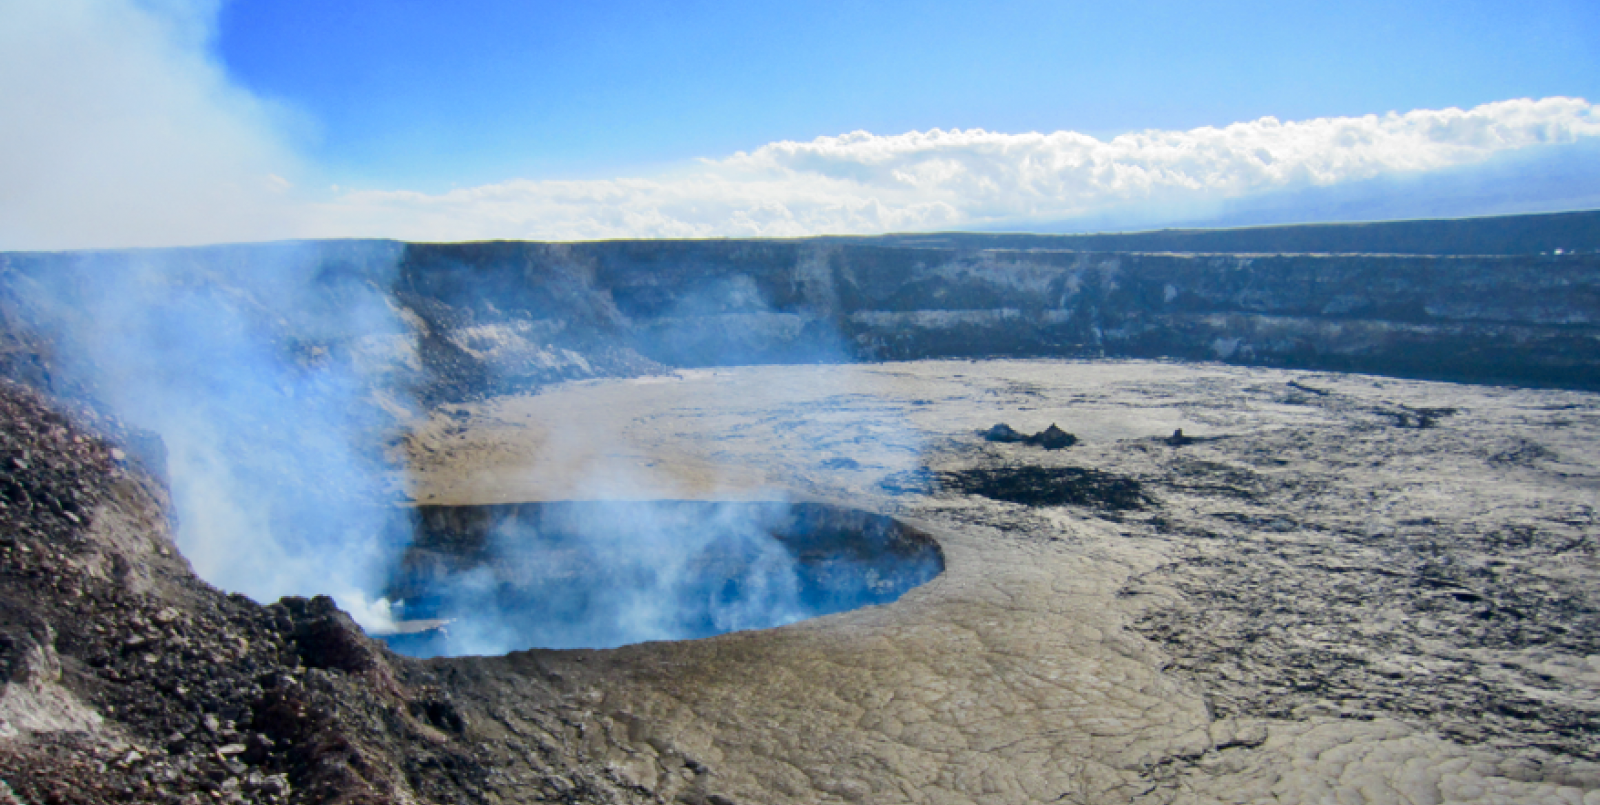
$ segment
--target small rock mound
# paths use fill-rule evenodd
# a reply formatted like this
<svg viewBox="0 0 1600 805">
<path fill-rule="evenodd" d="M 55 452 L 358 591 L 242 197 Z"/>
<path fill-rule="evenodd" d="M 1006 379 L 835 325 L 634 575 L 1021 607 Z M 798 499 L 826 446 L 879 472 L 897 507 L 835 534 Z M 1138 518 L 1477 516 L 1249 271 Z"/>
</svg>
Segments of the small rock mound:
<svg viewBox="0 0 1600 805">
<path fill-rule="evenodd" d="M 1021 443 L 1049 450 L 1056 450 L 1075 445 L 1078 440 L 1076 436 L 1061 429 L 1054 423 L 1044 430 L 1030 436 L 1017 431 L 1005 423 L 999 423 L 987 430 L 978 432 L 986 441 L 1001 443 Z"/>
<path fill-rule="evenodd" d="M 985 431 L 980 431 L 980 435 L 987 441 L 1001 443 L 1013 443 L 1025 441 L 1028 437 L 1004 423 L 999 423 Z"/>
<path fill-rule="evenodd" d="M 1071 446 L 1077 442 L 1077 437 L 1062 430 L 1053 423 L 1048 428 L 1028 438 L 1025 443 L 1032 446 L 1037 446 L 1047 450 L 1055 450 Z"/>
</svg>

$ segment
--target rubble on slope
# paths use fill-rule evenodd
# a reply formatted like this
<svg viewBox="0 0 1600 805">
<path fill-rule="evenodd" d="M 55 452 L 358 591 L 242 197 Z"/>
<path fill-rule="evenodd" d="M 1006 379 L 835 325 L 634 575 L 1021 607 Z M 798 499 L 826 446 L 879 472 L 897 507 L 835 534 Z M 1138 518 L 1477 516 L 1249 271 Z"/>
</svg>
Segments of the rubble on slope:
<svg viewBox="0 0 1600 805">
<path fill-rule="evenodd" d="M 165 489 L 126 451 L 127 429 L 85 408 L 68 408 L 16 383 L 0 380 L 0 783 L 0 797 L 31 803 L 391 803 L 479 798 L 494 785 L 482 753 L 428 666 L 393 656 L 369 638 L 327 598 L 287 598 L 268 607 L 212 588 L 196 578 L 170 538 Z M 521 761 L 526 786 L 542 786 L 571 802 L 630 801 L 625 788 L 584 767 L 565 735 L 582 721 L 551 716 L 543 749 Z"/>
</svg>

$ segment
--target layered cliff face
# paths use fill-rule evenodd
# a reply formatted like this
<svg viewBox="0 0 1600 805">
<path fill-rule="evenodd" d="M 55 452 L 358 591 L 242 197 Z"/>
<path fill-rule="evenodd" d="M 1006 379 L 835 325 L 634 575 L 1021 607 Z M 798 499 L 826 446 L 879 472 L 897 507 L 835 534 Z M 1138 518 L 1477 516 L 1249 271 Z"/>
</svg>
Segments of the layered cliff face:
<svg viewBox="0 0 1600 805">
<path fill-rule="evenodd" d="M 1600 255 L 1488 256 L 1158 254 L 948 249 L 789 242 L 695 242 L 550 245 L 505 243 L 407 247 L 401 266 L 401 298 L 414 301 L 430 332 L 443 332 L 453 358 L 507 383 L 628 367 L 637 356 L 668 366 L 897 360 L 942 357 L 1155 357 L 1540 385 L 1589 386 L 1600 373 Z"/>
<path fill-rule="evenodd" d="M 951 357 L 1124 357 L 1219 361 L 1233 364 L 1382 373 L 1435 379 L 1594 388 L 1600 366 L 1600 213 L 1499 219 L 1104 236 L 940 235 L 786 241 L 646 241 L 557 244 L 511 242 L 434 244 L 352 241 L 100 253 L 0 255 L 0 327 L 7 339 L 4 373 L 38 382 L 71 383 L 71 372 L 51 371 L 60 333 L 86 329 L 68 316 L 39 332 L 40 288 L 56 307 L 79 313 L 94 289 L 150 273 L 185 293 L 202 286 L 251 317 L 287 353 L 305 364 L 343 355 L 368 386 L 384 387 L 428 405 L 577 378 L 638 375 L 675 367 L 778 363 L 852 362 Z M 1221 252 L 1218 248 L 1327 248 L 1321 253 Z M 1192 251 L 1084 251 L 1110 247 Z M 378 313 L 343 317 L 342 311 L 374 308 Z M 1474 247 L 1503 253 L 1465 256 Z"/>
</svg>

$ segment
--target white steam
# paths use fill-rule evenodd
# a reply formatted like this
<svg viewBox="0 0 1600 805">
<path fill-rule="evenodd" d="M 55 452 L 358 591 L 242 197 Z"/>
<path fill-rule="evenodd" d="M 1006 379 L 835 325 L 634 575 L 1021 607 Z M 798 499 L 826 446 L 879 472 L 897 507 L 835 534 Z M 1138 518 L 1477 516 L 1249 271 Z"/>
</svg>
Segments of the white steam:
<svg viewBox="0 0 1600 805">
<path fill-rule="evenodd" d="M 379 435 L 392 422 L 371 401 L 371 394 L 392 377 L 354 370 L 362 342 L 376 335 L 408 337 L 386 300 L 399 250 L 391 244 L 277 244 L 147 252 L 89 253 L 22 266 L 9 277 L 35 327 L 49 334 L 54 344 L 52 382 L 99 400 L 128 422 L 160 436 L 166 458 L 146 457 L 170 478 L 180 548 L 204 580 L 265 602 L 289 595 L 330 594 L 364 625 L 380 630 L 389 623 L 385 603 L 378 598 L 396 553 L 410 533 L 383 493 Z"/>
<path fill-rule="evenodd" d="M 400 622 L 393 648 L 419 655 L 495 654 L 531 648 L 609 647 L 650 640 L 680 640 L 751 628 L 764 628 L 889 600 L 938 572 L 932 565 L 907 565 L 893 581 L 873 575 L 884 569 L 846 560 L 801 562 L 794 545 L 774 537 L 792 510 L 789 493 L 752 468 L 746 450 L 810 472 L 855 451 L 868 460 L 870 476 L 889 455 L 912 464 L 923 451 L 923 438 L 896 406 L 878 403 L 876 386 L 860 387 L 854 377 L 785 368 L 759 384 L 727 385 L 714 371 L 619 385 L 593 403 L 539 408 L 522 443 L 514 437 L 502 445 L 519 458 L 494 470 L 513 493 L 488 499 L 565 501 L 493 514 L 500 519 L 461 559 L 414 558 L 402 566 Z M 734 331 L 757 329 L 780 314 L 749 275 L 706 277 L 666 305 L 668 323 L 648 336 L 682 361 L 707 366 L 739 366 L 754 350 Z M 704 411 L 703 452 L 658 452 L 662 433 L 633 419 L 639 411 L 683 411 Z M 799 361 L 849 362 L 837 333 L 790 333 L 778 326 L 778 351 Z M 461 296 L 442 300 L 458 310 L 514 310 L 515 290 L 482 284 L 456 290 Z M 744 422 L 728 433 L 716 410 L 730 394 L 759 414 L 756 428 Z M 797 275 L 827 270 L 814 252 L 798 256 Z M 408 634 L 412 626 L 449 621 L 442 634 Z M 811 302 L 825 307 L 837 303 L 821 294 Z M 426 527 L 441 534 L 451 527 L 434 523 Z"/>
<path fill-rule="evenodd" d="M 287 177 L 299 173 L 299 161 L 280 133 L 281 112 L 232 84 L 209 50 L 219 3 L 215 0 L 171 0 L 154 4 L 117 0 L 0 0 L 0 223 L 0 249 L 48 249 L 188 244 L 290 237 L 304 228 L 303 209 L 292 201 Z"/>
<path fill-rule="evenodd" d="M 499 654 L 527 648 L 611 647 L 646 641 L 694 638 L 744 629 L 779 626 L 818 614 L 803 602 L 797 560 L 768 531 L 788 504 L 706 505 L 612 501 L 556 507 L 534 521 L 508 520 L 491 532 L 485 564 L 438 581 L 428 589 L 436 615 L 448 621 L 442 636 L 419 646 L 395 645 L 422 654 Z"/>
</svg>

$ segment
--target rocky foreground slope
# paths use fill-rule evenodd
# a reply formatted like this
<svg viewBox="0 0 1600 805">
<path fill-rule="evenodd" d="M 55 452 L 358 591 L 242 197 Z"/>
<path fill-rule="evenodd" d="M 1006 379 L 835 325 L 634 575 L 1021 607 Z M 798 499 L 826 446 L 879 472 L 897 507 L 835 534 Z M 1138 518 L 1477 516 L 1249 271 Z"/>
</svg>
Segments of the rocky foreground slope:
<svg viewBox="0 0 1600 805">
<path fill-rule="evenodd" d="M 115 421 L 48 400 L 29 388 L 0 381 L 0 675 L 0 801 L 30 803 L 324 802 L 381 803 L 478 801 L 504 750 L 490 751 L 453 704 L 449 670 L 388 653 L 326 599 L 285 599 L 268 607 L 218 590 L 197 579 L 171 540 L 165 489 L 121 447 L 130 440 Z M 545 680 L 530 678 L 517 688 L 530 730 L 517 762 L 544 774 L 554 788 L 575 792 L 568 801 L 632 801 L 584 755 L 585 713 L 566 706 Z"/>
</svg>

